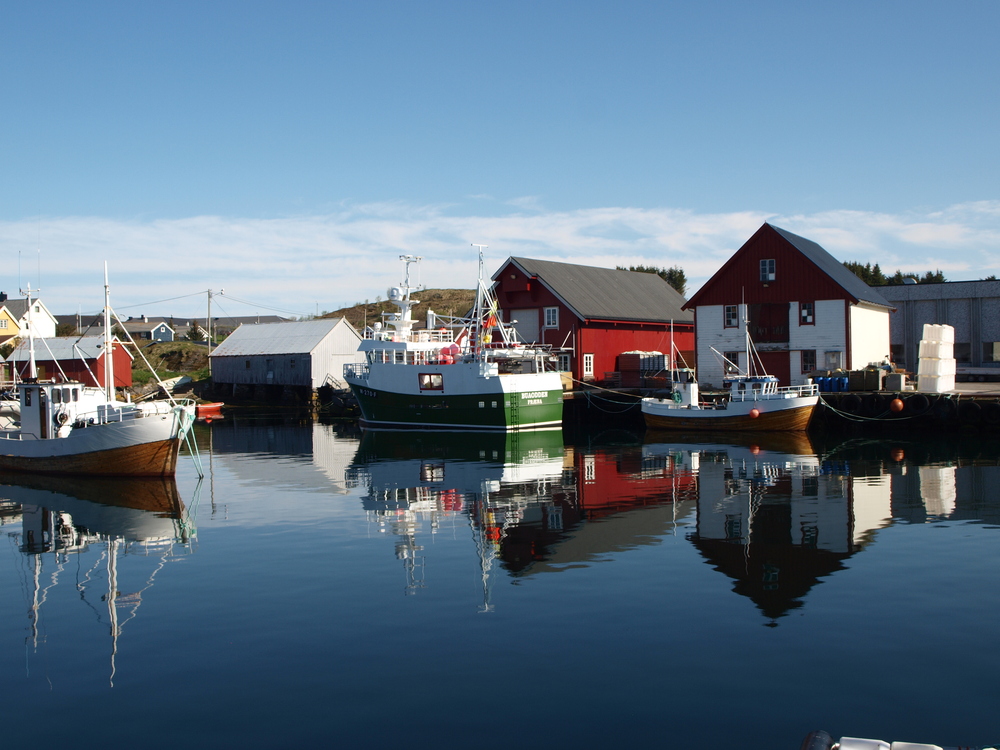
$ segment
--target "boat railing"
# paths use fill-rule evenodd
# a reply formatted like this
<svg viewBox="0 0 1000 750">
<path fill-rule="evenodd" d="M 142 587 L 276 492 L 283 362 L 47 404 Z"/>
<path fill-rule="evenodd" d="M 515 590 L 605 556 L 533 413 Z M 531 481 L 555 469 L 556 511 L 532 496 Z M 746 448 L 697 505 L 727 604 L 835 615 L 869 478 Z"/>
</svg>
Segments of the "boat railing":
<svg viewBox="0 0 1000 750">
<path fill-rule="evenodd" d="M 402 336 L 395 331 L 384 329 L 377 330 L 369 326 L 363 333 L 363 339 L 370 340 L 393 342 L 422 343 L 432 343 L 449 344 L 454 341 L 454 331 L 450 329 L 443 329 L 431 330 L 423 329 L 410 332 L 408 336 Z"/>
<path fill-rule="evenodd" d="M 369 365 L 366 363 L 349 363 L 344 365 L 343 373 L 345 378 L 353 378 L 357 380 L 368 380 L 370 371 Z"/>
<path fill-rule="evenodd" d="M 750 401 L 764 399 L 780 399 L 815 396 L 819 393 L 818 385 L 812 383 L 802 385 L 774 387 L 765 389 L 756 389 L 734 390 L 730 392 L 730 400 L 735 401 Z"/>
</svg>

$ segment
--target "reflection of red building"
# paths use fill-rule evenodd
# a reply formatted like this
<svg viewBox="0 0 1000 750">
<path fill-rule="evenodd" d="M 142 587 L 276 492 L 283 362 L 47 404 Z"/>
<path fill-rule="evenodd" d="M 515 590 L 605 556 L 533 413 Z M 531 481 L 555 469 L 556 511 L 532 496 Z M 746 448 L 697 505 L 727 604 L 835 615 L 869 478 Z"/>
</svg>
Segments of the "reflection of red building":
<svg viewBox="0 0 1000 750">
<path fill-rule="evenodd" d="M 651 540 L 670 533 L 671 528 L 692 510 L 697 496 L 698 479 L 692 469 L 672 456 L 643 457 L 641 446 L 624 446 L 618 449 L 599 449 L 592 452 L 567 452 L 567 459 L 572 461 L 573 472 L 565 473 L 562 487 L 553 487 L 549 502 L 526 508 L 519 523 L 507 527 L 500 543 L 499 557 L 510 572 L 528 574 L 545 570 L 559 570 L 562 565 L 581 563 L 603 554 L 646 544 Z M 678 515 L 676 508 L 685 507 Z"/>
<path fill-rule="evenodd" d="M 620 355 L 625 352 L 671 352 L 671 339 L 688 363 L 693 363 L 694 341 L 693 314 L 682 309 L 684 298 L 658 275 L 511 257 L 494 276 L 494 289 L 505 320 L 513 323 L 520 340 L 548 345 L 560 351 L 561 369 L 571 372 L 575 380 L 603 380 L 606 373 L 623 371 Z"/>
<path fill-rule="evenodd" d="M 89 386 L 103 386 L 105 371 L 105 355 L 102 336 L 80 338 L 64 337 L 34 340 L 36 366 L 39 378 L 43 380 L 50 379 L 76 381 Z M 116 387 L 132 387 L 132 354 L 116 339 L 113 343 L 114 354 L 113 367 Z M 29 357 L 27 340 L 22 342 L 9 358 L 20 378 L 27 377 Z"/>
</svg>

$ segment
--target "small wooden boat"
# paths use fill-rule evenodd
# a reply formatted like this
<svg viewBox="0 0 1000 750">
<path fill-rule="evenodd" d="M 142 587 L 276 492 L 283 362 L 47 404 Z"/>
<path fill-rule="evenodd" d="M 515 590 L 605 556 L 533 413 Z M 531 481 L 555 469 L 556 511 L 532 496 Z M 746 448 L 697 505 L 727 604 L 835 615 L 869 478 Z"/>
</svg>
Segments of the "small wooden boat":
<svg viewBox="0 0 1000 750">
<path fill-rule="evenodd" d="M 187 434 L 195 418 L 193 405 L 186 401 L 135 403 L 117 401 L 112 356 L 105 358 L 102 388 L 66 379 L 60 382 L 39 380 L 35 359 L 34 338 L 29 327 L 27 377 L 17 384 L 17 404 L 6 404 L 0 422 L 0 471 L 103 476 L 138 476 L 169 477 L 174 475 L 180 444 Z M 112 353 L 111 318 L 107 274 L 105 270 L 104 352 Z M 30 315 L 31 304 L 29 288 L 28 307 Z"/>
<path fill-rule="evenodd" d="M 698 385 L 691 370 L 682 370 L 677 372 L 671 393 L 642 399 L 641 408 L 647 428 L 661 430 L 786 431 L 805 431 L 818 401 L 818 387 L 814 384 L 779 388 L 777 378 L 769 375 L 741 375 L 725 378 L 727 397 L 718 403 L 702 403 L 699 399 Z"/>
<path fill-rule="evenodd" d="M 222 414 L 223 402 L 213 402 L 211 403 L 197 404 L 195 408 L 196 410 L 196 418 L 200 420 L 210 421 L 214 419 L 222 418 Z"/>
</svg>

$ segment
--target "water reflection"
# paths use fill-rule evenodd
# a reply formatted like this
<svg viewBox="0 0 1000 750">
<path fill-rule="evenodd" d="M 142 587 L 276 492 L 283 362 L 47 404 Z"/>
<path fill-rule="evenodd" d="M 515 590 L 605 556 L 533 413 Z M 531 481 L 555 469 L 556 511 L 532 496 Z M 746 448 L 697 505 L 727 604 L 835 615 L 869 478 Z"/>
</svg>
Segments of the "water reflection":
<svg viewBox="0 0 1000 750">
<path fill-rule="evenodd" d="M 131 479 L 46 477 L 26 475 L 0 480 L 0 505 L 5 532 L 13 545 L 27 558 L 29 565 L 23 569 L 29 626 L 28 645 L 35 652 L 46 639 L 42 615 L 60 593 L 69 593 L 95 614 L 97 620 L 109 629 L 110 680 L 113 685 L 119 639 L 126 624 L 137 616 L 145 594 L 153 586 L 158 572 L 181 551 L 189 551 L 197 533 L 189 513 L 185 509 L 173 479 Z M 71 557 L 76 559 L 75 580 L 64 582 Z"/>
<path fill-rule="evenodd" d="M 580 450 L 564 446 L 559 431 L 502 435 L 440 435 L 370 432 L 365 434 L 347 476 L 348 485 L 366 489 L 362 504 L 372 525 L 397 537 L 395 550 L 405 569 L 407 594 L 424 587 L 425 547 L 421 535 L 467 524 L 473 537 L 483 576 L 484 612 L 492 609 L 490 590 L 498 567 L 512 577 L 523 578 L 590 564 L 610 554 L 649 544 L 677 529 L 694 511 L 696 477 L 688 464 L 659 456 L 646 457 L 639 443 Z"/>
</svg>

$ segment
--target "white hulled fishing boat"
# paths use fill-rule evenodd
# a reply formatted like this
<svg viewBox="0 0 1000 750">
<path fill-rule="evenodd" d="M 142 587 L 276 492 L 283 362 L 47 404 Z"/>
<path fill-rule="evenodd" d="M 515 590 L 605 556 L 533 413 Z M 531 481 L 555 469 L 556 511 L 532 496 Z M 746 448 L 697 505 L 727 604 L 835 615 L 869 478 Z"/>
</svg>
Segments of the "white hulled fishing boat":
<svg viewBox="0 0 1000 750">
<path fill-rule="evenodd" d="M 744 371 L 713 348 L 714 353 L 723 359 L 727 368 L 734 373 L 723 378 L 724 399 L 702 403 L 694 371 L 690 369 L 672 369 L 671 391 L 642 399 L 641 408 L 647 428 L 659 430 L 784 431 L 805 431 L 819 400 L 818 386 L 810 382 L 804 385 L 780 387 L 776 377 L 766 373 L 755 348 L 747 333 L 745 343 L 747 367 Z"/>
<path fill-rule="evenodd" d="M 555 368 L 555 359 L 548 348 L 518 343 L 513 329 L 499 318 L 497 301 L 484 280 L 482 249 L 479 245 L 479 279 L 474 309 L 468 318 L 446 318 L 440 315 L 431 329 L 416 329 L 411 310 L 419 302 L 411 297 L 410 266 L 421 258 L 404 254 L 404 281 L 390 292 L 390 300 L 400 309 L 385 321 L 367 329 L 359 350 L 365 361 L 345 366 L 344 376 L 360 404 L 363 426 L 386 428 L 432 428 L 451 430 L 561 429 L 563 403 L 562 378 Z"/>
<path fill-rule="evenodd" d="M 16 386 L 17 399 L 10 405 L 6 423 L 0 430 L 0 470 L 55 474 L 75 474 L 117 476 L 173 476 L 180 445 L 194 421 L 194 404 L 175 400 L 138 403 L 117 401 L 114 385 L 113 347 L 107 273 L 105 269 L 104 352 L 104 384 L 98 387 L 64 379 L 40 381 L 35 363 L 34 339 L 29 330 L 29 349 L 27 373 Z M 28 309 L 32 305 L 28 289 Z"/>
</svg>

